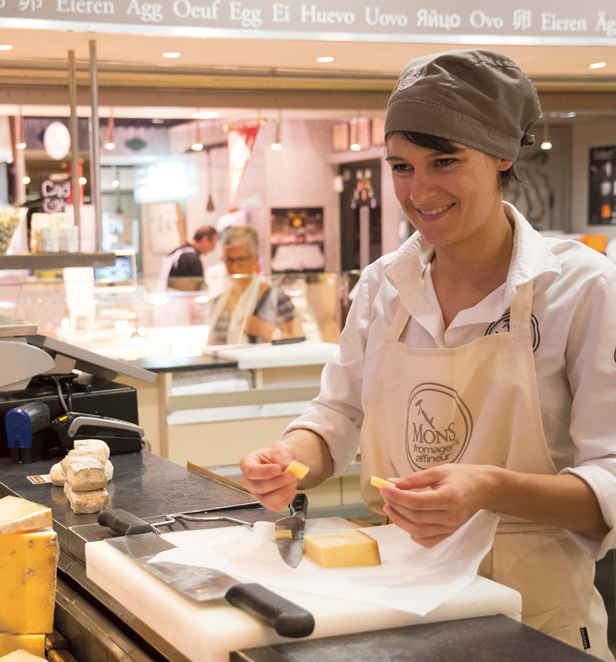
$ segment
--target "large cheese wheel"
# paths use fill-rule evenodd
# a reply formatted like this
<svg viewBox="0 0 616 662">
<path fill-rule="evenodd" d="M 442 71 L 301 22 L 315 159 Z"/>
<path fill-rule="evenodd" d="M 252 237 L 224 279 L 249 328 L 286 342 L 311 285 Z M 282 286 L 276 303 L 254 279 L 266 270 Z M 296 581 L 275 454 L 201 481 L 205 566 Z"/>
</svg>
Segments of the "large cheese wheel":
<svg viewBox="0 0 616 662">
<path fill-rule="evenodd" d="M 20 634 L 22 635 L 4 633 L 0 633 L 0 658 L 7 659 L 3 657 L 15 651 L 24 651 L 39 658 L 45 658 L 45 634 Z"/>
<path fill-rule="evenodd" d="M 51 529 L 41 531 L 0 534 L 0 632 L 19 634 L 35 634 L 52 632 L 56 589 L 57 534 Z"/>
<path fill-rule="evenodd" d="M 18 650 L 0 658 L 1 662 L 40 662 L 41 656 L 34 655 L 29 652 L 25 650 Z"/>
</svg>

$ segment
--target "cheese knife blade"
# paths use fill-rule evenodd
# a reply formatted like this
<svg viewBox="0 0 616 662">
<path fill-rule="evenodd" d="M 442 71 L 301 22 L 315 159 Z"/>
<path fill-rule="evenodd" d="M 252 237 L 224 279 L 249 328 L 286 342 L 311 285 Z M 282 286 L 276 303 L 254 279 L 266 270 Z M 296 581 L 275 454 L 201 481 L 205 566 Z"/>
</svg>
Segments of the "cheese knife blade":
<svg viewBox="0 0 616 662">
<path fill-rule="evenodd" d="M 223 572 L 216 569 L 192 566 L 167 562 L 155 563 L 150 562 L 160 552 L 176 548 L 173 544 L 163 539 L 152 525 L 120 509 L 112 509 L 99 514 L 98 523 L 122 534 L 129 530 L 135 533 L 106 539 L 107 543 L 160 579 L 193 600 L 204 602 L 224 598 L 232 605 L 245 611 L 258 620 L 275 628 L 276 632 L 282 636 L 298 638 L 308 636 L 313 632 L 315 624 L 314 618 L 310 612 L 258 584 L 241 582 Z"/>
<path fill-rule="evenodd" d="M 303 545 L 306 521 L 307 509 L 307 499 L 306 495 L 302 493 L 298 493 L 289 507 L 291 515 L 276 521 L 275 525 L 276 543 L 282 559 L 292 568 L 296 568 L 301 561 L 303 554 Z"/>
</svg>

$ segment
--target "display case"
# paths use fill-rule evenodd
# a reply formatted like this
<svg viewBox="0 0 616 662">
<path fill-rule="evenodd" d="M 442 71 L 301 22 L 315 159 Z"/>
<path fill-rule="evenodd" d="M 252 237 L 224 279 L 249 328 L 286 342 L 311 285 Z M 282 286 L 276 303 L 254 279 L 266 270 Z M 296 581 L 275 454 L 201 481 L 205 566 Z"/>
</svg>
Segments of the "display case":
<svg viewBox="0 0 616 662">
<path fill-rule="evenodd" d="M 209 344 L 213 311 L 234 284 L 227 278 L 208 278 L 208 289 L 192 292 L 168 289 L 155 280 L 138 280 L 133 287 L 98 287 L 92 268 L 73 268 L 58 272 L 56 278 L 0 276 L 0 301 L 4 314 L 37 322 L 41 333 L 110 357 L 127 361 L 157 373 L 155 384 L 146 384 L 124 377 L 117 380 L 137 389 L 140 419 L 150 451 L 184 466 L 188 462 L 213 468 L 233 479 L 239 479 L 238 463 L 243 454 L 279 439 L 287 425 L 305 410 L 311 400 L 318 395 L 322 368 L 336 350 L 341 330 L 341 316 L 348 308 L 349 279 L 345 275 L 324 273 L 297 274 L 291 273 L 258 277 L 259 288 L 266 287 L 280 300 L 291 301 L 294 337 L 281 337 L 272 343 L 259 338 L 252 342 Z M 315 507 L 360 503 L 358 467 L 353 465 L 348 476 L 328 481 L 310 496 Z M 249 304 L 232 323 L 244 324 L 254 311 Z"/>
</svg>

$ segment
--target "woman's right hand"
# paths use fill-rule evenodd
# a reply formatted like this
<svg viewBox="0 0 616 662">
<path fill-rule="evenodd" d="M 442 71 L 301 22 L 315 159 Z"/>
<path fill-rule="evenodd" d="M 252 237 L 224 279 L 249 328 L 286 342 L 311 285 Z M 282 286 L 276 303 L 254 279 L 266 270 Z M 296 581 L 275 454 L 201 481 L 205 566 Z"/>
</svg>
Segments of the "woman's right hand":
<svg viewBox="0 0 616 662">
<path fill-rule="evenodd" d="M 239 465 L 243 473 L 241 485 L 248 490 L 266 508 L 276 511 L 281 510 L 291 503 L 297 492 L 297 478 L 290 472 L 285 471 L 288 466 L 295 458 L 289 444 L 283 441 L 278 441 L 265 448 L 250 452 L 240 461 Z"/>
</svg>

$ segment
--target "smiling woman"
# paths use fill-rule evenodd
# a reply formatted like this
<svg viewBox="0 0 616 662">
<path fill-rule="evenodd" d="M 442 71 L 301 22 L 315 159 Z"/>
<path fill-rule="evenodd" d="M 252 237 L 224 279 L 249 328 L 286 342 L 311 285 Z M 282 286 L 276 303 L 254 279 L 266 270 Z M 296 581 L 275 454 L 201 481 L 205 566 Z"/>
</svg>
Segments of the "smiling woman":
<svg viewBox="0 0 616 662">
<path fill-rule="evenodd" d="M 367 506 L 407 532 L 415 543 L 427 548 L 438 545 L 484 508 L 500 514 L 501 523 L 479 573 L 521 592 L 523 622 L 609 662 L 614 660 L 607 644 L 607 615 L 593 583 L 594 561 L 616 546 L 616 439 L 613 427 L 616 367 L 612 360 L 616 311 L 616 271 L 606 259 L 578 243 L 543 238 L 502 196 L 521 148 L 534 142 L 531 130 L 540 113 L 536 89 L 512 60 L 492 50 L 445 52 L 412 60 L 402 72 L 389 101 L 385 125 L 387 151 L 397 200 L 418 231 L 397 251 L 365 268 L 336 354 L 323 371 L 320 394 L 279 441 L 242 459 L 243 483 L 266 507 L 279 508 L 293 499 L 298 481 L 282 472 L 293 459 L 311 467 L 300 488 L 312 487 L 332 475 L 341 475 L 360 449 L 362 496 Z M 371 486 L 372 475 L 385 476 L 394 485 Z M 550 342 L 535 343 L 538 324 Z M 489 332 L 503 318 L 508 320 L 499 333 Z"/>
</svg>

